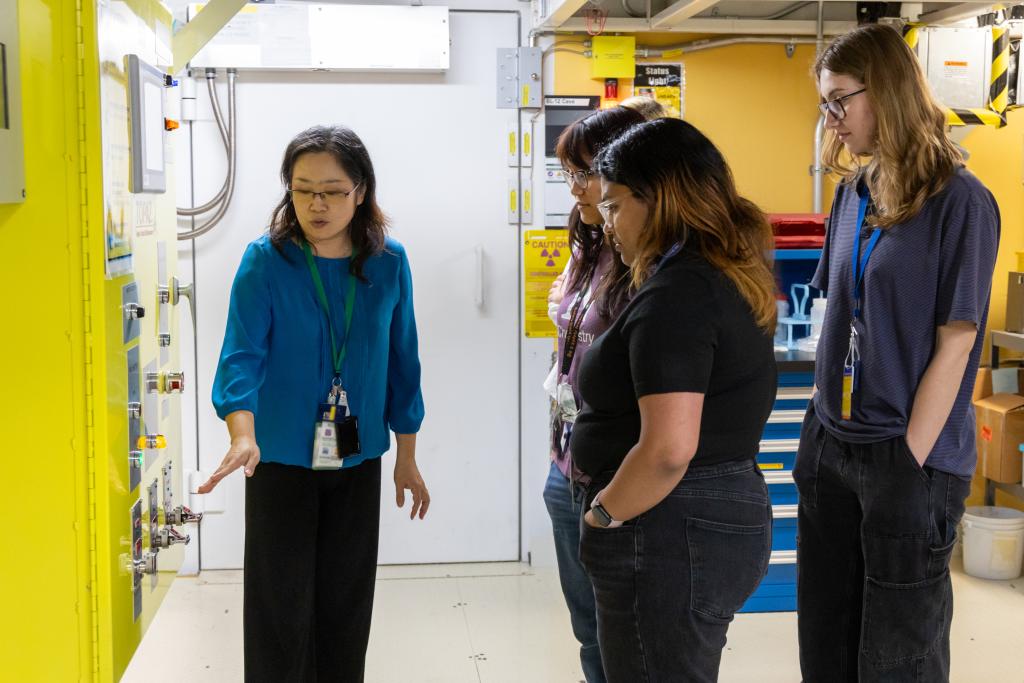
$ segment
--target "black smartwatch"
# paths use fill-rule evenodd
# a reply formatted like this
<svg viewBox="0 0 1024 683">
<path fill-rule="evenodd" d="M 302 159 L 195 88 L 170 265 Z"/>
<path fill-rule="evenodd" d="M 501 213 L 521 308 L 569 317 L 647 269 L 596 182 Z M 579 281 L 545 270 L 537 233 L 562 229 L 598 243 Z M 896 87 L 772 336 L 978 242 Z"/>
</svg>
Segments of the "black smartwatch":
<svg viewBox="0 0 1024 683">
<path fill-rule="evenodd" d="M 622 522 L 614 519 L 603 506 L 600 502 L 601 493 L 603 493 L 603 489 L 595 497 L 591 504 L 590 509 L 599 527 L 604 528 L 616 528 L 622 525 Z"/>
</svg>

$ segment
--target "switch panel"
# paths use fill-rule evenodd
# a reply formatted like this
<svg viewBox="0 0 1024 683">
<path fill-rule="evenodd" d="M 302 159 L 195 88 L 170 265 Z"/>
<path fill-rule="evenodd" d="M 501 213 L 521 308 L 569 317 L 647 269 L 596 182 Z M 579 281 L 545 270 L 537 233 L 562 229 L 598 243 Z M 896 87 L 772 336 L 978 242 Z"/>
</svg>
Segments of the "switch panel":
<svg viewBox="0 0 1024 683">
<path fill-rule="evenodd" d="M 142 606 L 141 575 L 139 571 L 140 563 L 144 562 L 142 528 L 142 502 L 140 498 L 133 506 L 131 510 L 132 550 L 132 562 L 134 570 L 132 574 L 133 606 L 133 621 L 137 621 L 141 614 Z"/>
<path fill-rule="evenodd" d="M 154 479 L 148 488 L 148 520 L 150 547 L 151 551 L 155 552 L 155 548 L 161 547 L 156 543 L 160 533 L 158 513 L 159 509 L 158 505 L 159 485 L 158 481 Z M 156 588 L 158 581 L 158 574 L 151 574 L 150 585 L 151 591 Z"/>
<path fill-rule="evenodd" d="M 143 465 L 141 449 L 137 446 L 139 438 L 142 433 L 142 405 L 140 401 L 141 383 L 139 353 L 139 347 L 135 345 L 126 352 L 127 362 L 127 383 L 128 405 L 127 410 L 128 432 L 128 440 L 127 449 L 129 457 L 128 466 L 129 478 L 129 491 L 133 490 L 140 484 Z"/>
<path fill-rule="evenodd" d="M 139 306 L 139 300 L 138 285 L 135 281 L 125 285 L 122 289 L 123 335 L 122 341 L 126 344 L 131 341 L 138 338 L 140 334 L 140 326 L 139 319 L 144 316 L 144 309 Z"/>
</svg>

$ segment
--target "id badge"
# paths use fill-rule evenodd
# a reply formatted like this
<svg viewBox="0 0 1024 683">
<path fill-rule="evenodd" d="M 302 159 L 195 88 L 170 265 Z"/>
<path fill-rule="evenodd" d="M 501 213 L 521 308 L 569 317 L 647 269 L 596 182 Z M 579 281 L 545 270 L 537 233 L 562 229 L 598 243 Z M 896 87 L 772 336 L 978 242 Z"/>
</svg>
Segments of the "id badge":
<svg viewBox="0 0 1024 683">
<path fill-rule="evenodd" d="M 573 424 L 579 412 L 575 397 L 571 385 L 566 382 L 558 384 L 556 395 L 557 408 L 559 415 L 564 423 Z"/>
<path fill-rule="evenodd" d="M 361 447 L 359 440 L 357 418 L 348 415 L 346 407 L 330 403 L 321 403 L 318 413 L 318 419 L 315 425 L 314 439 L 311 468 L 315 470 L 334 470 L 341 469 L 347 457 L 360 453 Z"/>
<path fill-rule="evenodd" d="M 844 367 L 842 386 L 841 417 L 845 420 L 852 420 L 852 402 L 856 378 L 856 365 L 848 365 Z"/>
</svg>

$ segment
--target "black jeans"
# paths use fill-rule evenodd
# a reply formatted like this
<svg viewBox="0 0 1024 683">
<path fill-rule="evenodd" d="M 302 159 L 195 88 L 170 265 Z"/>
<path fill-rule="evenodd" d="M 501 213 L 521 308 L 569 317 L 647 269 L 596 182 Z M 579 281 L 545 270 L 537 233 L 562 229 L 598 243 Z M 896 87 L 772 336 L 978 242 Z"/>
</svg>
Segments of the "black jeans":
<svg viewBox="0 0 1024 683">
<path fill-rule="evenodd" d="M 938 683 L 949 679 L 949 639 L 953 600 L 948 564 L 970 484 L 959 477 L 918 465 L 902 437 L 871 444 L 845 443 L 826 431 L 815 415 L 813 403 L 805 418 L 794 474 L 800 495 L 798 553 L 798 623 L 801 669 L 805 683 L 873 682 L 907 682 Z"/>
<path fill-rule="evenodd" d="M 261 463 L 246 483 L 246 529 L 244 571 L 244 662 L 246 682 L 291 683 L 319 682 L 355 683 L 363 681 L 374 594 L 378 545 L 381 460 L 372 459 L 348 470 L 320 471 L 274 463 Z"/>
<path fill-rule="evenodd" d="M 716 681 L 728 625 L 766 573 L 770 556 L 772 515 L 764 478 L 752 460 L 702 467 L 691 467 L 676 488 L 654 508 L 616 529 L 596 529 L 582 522 L 580 553 L 582 561 L 594 585 L 598 615 L 598 635 L 606 677 L 610 683 L 683 683 Z M 585 508 L 605 483 L 595 483 L 589 488 Z"/>
</svg>

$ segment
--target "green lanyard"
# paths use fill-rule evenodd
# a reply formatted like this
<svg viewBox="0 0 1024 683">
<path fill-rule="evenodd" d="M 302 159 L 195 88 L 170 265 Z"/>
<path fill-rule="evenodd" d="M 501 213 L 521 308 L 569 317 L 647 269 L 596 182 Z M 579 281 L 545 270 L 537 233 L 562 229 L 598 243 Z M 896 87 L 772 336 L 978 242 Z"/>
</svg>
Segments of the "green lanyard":
<svg viewBox="0 0 1024 683">
<path fill-rule="evenodd" d="M 331 319 L 328 301 L 324 287 L 313 257 L 312 252 L 308 243 L 303 242 L 302 246 L 310 272 L 316 288 L 319 300 L 327 318 L 331 336 L 332 358 L 334 364 L 335 380 L 340 379 L 342 367 L 346 354 L 349 335 L 354 309 L 356 290 L 356 284 L 349 270 L 346 285 L 345 318 L 345 337 L 340 351 L 338 351 L 334 325 Z M 355 249 L 352 256 L 356 255 Z"/>
</svg>

